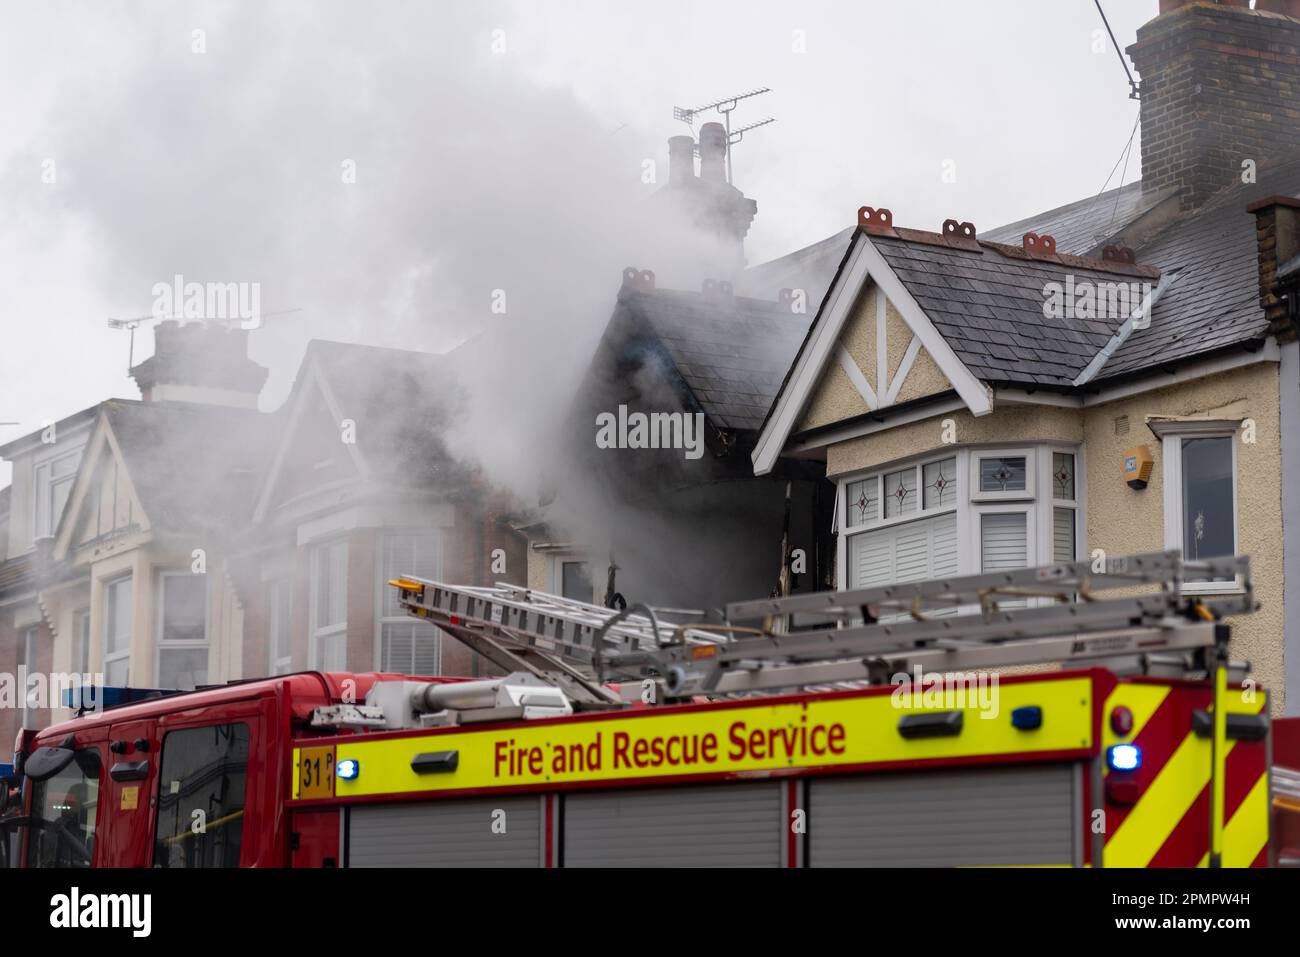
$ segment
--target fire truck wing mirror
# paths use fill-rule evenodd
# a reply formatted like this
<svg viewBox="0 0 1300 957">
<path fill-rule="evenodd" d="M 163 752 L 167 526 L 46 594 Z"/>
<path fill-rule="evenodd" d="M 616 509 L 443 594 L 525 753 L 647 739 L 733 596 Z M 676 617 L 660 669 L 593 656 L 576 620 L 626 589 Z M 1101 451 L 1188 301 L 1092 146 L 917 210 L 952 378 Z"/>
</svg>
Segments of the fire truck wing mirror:
<svg viewBox="0 0 1300 957">
<path fill-rule="evenodd" d="M 57 746 L 47 746 L 38 748 L 24 759 L 23 772 L 25 776 L 35 781 L 43 781 L 63 770 L 75 758 L 74 736 L 70 735 Z"/>
</svg>

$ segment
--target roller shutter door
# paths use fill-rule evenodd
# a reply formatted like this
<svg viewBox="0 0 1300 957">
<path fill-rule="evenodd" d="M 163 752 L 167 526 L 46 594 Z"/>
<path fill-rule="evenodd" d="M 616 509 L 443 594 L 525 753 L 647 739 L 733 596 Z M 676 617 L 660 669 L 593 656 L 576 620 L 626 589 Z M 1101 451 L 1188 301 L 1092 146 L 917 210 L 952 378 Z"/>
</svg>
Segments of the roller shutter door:
<svg viewBox="0 0 1300 957">
<path fill-rule="evenodd" d="M 936 866 L 1063 865 L 1080 862 L 1076 847 L 1081 826 L 1073 764 L 969 769 L 815 779 L 808 784 L 808 866 Z"/>
<path fill-rule="evenodd" d="M 407 867 L 537 867 L 541 865 L 542 798 L 536 796 L 457 800 L 352 807 L 347 822 L 350 867 L 386 866 Z M 505 811 L 505 833 L 493 833 L 494 810 Z"/>
<path fill-rule="evenodd" d="M 781 862 L 782 806 L 780 784 L 765 782 L 569 794 L 564 797 L 563 840 L 563 866 L 650 867 L 660 866 L 735 867 L 779 866 Z"/>
</svg>

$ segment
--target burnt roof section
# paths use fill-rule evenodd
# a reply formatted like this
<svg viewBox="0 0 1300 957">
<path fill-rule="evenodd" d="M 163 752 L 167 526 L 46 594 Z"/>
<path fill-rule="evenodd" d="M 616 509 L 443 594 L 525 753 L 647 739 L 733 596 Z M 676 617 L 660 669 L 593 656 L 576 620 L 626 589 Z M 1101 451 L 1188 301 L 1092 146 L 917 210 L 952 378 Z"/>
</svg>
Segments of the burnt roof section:
<svg viewBox="0 0 1300 957">
<path fill-rule="evenodd" d="M 1153 288 L 1159 276 L 1153 268 L 1080 258 L 1066 253 L 1026 252 L 1022 247 L 982 241 L 974 243 L 927 232 L 898 228 L 890 235 L 870 235 L 871 242 L 968 369 L 983 381 L 1068 388 L 1116 332 L 1121 320 L 1072 317 L 1069 310 L 1063 318 L 1045 316 L 1046 291 L 1055 283 L 1063 290 L 1068 285 L 1126 284 L 1139 294 L 1144 282 Z"/>
<path fill-rule="evenodd" d="M 459 408 L 456 390 L 451 387 L 451 364 L 446 357 L 428 353 L 314 339 L 308 344 L 307 357 L 315 360 L 339 406 L 339 415 L 356 423 L 356 444 L 367 464 L 375 473 L 399 476 L 404 486 L 418 486 L 449 480 L 454 465 L 442 437 Z"/>
<path fill-rule="evenodd" d="M 700 410 L 720 429 L 758 430 L 812 321 L 818 301 L 809 299 L 806 314 L 794 313 L 788 303 L 737 296 L 724 292 L 708 293 L 661 289 L 640 289 L 625 285 L 619 293 L 619 305 L 639 328 L 660 343 Z"/>
</svg>

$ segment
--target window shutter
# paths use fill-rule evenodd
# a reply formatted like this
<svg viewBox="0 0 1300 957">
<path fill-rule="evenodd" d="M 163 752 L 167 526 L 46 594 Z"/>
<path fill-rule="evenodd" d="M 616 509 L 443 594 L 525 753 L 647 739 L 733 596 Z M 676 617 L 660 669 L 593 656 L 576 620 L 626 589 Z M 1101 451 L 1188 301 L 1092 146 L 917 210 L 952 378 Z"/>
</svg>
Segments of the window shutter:
<svg viewBox="0 0 1300 957">
<path fill-rule="evenodd" d="M 902 525 L 853 535 L 849 542 L 850 587 L 858 588 L 929 579 L 955 574 L 958 568 L 956 515 L 949 514 Z"/>
<path fill-rule="evenodd" d="M 981 569 L 985 572 L 1028 567 L 1026 520 L 1025 512 L 1009 513 L 989 513 L 981 516 Z"/>
<path fill-rule="evenodd" d="M 1076 550 L 1075 533 L 1075 513 L 1073 509 L 1056 507 L 1053 511 L 1053 560 L 1058 563 L 1071 563 L 1075 561 Z"/>
</svg>

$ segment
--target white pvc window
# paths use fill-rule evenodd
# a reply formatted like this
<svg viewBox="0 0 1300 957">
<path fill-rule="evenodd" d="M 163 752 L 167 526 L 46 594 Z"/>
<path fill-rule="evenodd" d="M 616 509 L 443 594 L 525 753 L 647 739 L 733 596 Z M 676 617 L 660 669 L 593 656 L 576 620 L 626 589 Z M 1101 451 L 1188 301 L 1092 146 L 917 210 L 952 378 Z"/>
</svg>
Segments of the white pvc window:
<svg viewBox="0 0 1300 957">
<path fill-rule="evenodd" d="M 318 547 L 313 551 L 311 586 L 311 660 L 313 668 L 324 671 L 344 670 L 346 666 L 347 600 L 347 545 L 345 541 L 335 541 Z"/>
<path fill-rule="evenodd" d="M 208 633 L 207 628 L 208 598 L 207 575 L 181 571 L 161 573 L 159 577 L 159 629 L 157 667 L 158 687 L 191 690 L 208 682 Z"/>
<path fill-rule="evenodd" d="M 290 673 L 292 669 L 292 617 L 293 579 L 287 577 L 269 583 L 268 641 L 269 649 L 269 674 L 278 675 Z"/>
<path fill-rule="evenodd" d="M 1166 548 L 1181 549 L 1186 560 L 1226 557 L 1237 554 L 1239 546 L 1236 431 L 1227 429 L 1217 432 L 1200 429 L 1184 434 L 1166 434 L 1162 437 Z M 1190 577 L 1184 588 L 1190 592 L 1229 592 L 1242 587 L 1238 581 Z"/>
<path fill-rule="evenodd" d="M 979 450 L 971 453 L 971 499 L 979 501 L 1014 499 L 1031 499 L 1035 497 L 1035 449 L 1022 449 L 1008 450 Z"/>
<path fill-rule="evenodd" d="M 1059 563 L 1073 563 L 1078 557 L 1079 476 L 1077 467 L 1079 456 L 1072 451 L 1052 450 L 1050 454 L 1050 473 L 1047 484 L 1050 489 L 1051 529 L 1051 561 Z"/>
<path fill-rule="evenodd" d="M 118 687 L 127 685 L 130 672 L 129 666 L 133 619 L 132 611 L 133 591 L 132 577 L 128 576 L 108 582 L 104 585 L 104 603 L 103 656 L 105 685 Z"/>
<path fill-rule="evenodd" d="M 74 667 L 78 674 L 85 676 L 89 674 L 90 663 L 91 627 L 91 621 L 89 609 L 77 613 L 76 618 L 74 660 Z"/>
<path fill-rule="evenodd" d="M 23 687 L 22 707 L 23 713 L 21 725 L 26 728 L 28 724 L 26 712 L 38 708 L 37 689 L 36 684 L 29 681 L 37 669 L 38 643 L 39 627 L 34 625 L 25 629 L 23 633 L 23 654 L 22 663 L 25 667 L 29 683 Z"/>
<path fill-rule="evenodd" d="M 53 536 L 74 483 L 81 454 L 78 450 L 36 464 L 34 479 L 34 513 L 33 530 L 34 540 Z"/>
<path fill-rule="evenodd" d="M 433 625 L 413 619 L 403 611 L 397 600 L 397 590 L 386 583 L 397 577 L 413 577 L 435 581 L 441 579 L 441 538 L 436 530 L 386 533 L 383 537 L 383 559 L 380 565 L 380 580 L 379 657 L 378 666 L 380 670 L 420 676 L 441 675 L 441 633 Z"/>
</svg>

